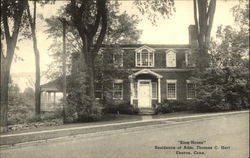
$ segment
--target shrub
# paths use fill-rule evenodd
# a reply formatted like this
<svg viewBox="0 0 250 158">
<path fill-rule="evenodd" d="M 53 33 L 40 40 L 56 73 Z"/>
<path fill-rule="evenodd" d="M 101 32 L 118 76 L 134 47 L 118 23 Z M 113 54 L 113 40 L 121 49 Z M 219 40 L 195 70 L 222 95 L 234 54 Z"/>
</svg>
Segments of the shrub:
<svg viewBox="0 0 250 158">
<path fill-rule="evenodd" d="M 156 113 L 164 113 L 162 114 L 167 113 L 173 112 L 173 108 L 171 104 L 170 104 L 168 100 L 164 100 L 162 103 L 158 103 L 156 107 Z"/>
<path fill-rule="evenodd" d="M 124 114 L 138 114 L 139 111 L 138 108 L 134 108 L 134 106 L 126 102 L 119 101 L 115 101 L 115 102 L 106 103 L 105 107 L 104 108 L 104 113 L 108 113 L 117 114 L 117 113 Z"/>
<path fill-rule="evenodd" d="M 31 107 L 27 104 L 25 99 L 19 94 L 14 94 L 16 95 L 10 95 L 9 98 L 8 118 L 8 123 L 9 125 L 16 124 L 20 124 L 28 122 L 33 116 L 33 111 Z"/>
<path fill-rule="evenodd" d="M 249 91 L 247 87 L 247 81 L 246 76 L 239 71 L 231 67 L 222 69 L 216 68 L 211 68 L 207 69 L 201 73 L 196 73 L 199 74 L 196 79 L 197 81 L 197 96 L 196 101 L 195 110 L 199 112 L 216 112 L 223 111 L 236 110 L 249 109 Z"/>
<path fill-rule="evenodd" d="M 78 107 L 77 116 L 77 122 L 87 122 L 96 121 L 101 119 L 103 115 L 103 109 L 102 105 L 98 102 L 93 100 L 92 105 L 90 101 L 89 104 L 91 104 L 91 106 L 91 107 L 86 108 L 82 107 Z"/>
<path fill-rule="evenodd" d="M 195 101 L 193 100 L 180 101 L 174 100 L 165 100 L 161 103 L 158 103 L 156 107 L 156 112 L 159 113 L 168 113 L 173 112 L 188 111 L 193 110 L 193 109 L 195 106 Z"/>
<path fill-rule="evenodd" d="M 175 101 L 175 100 L 173 101 L 169 101 L 169 103 L 170 103 L 172 107 L 174 112 L 185 111 L 187 111 L 192 110 L 195 103 L 194 100 L 179 101 Z"/>
<path fill-rule="evenodd" d="M 94 100 L 91 99 L 86 93 L 88 88 L 86 86 L 87 84 L 84 75 L 84 73 L 80 73 L 70 77 L 68 83 L 69 88 L 68 89 L 67 103 L 66 114 L 67 122 L 86 122 L 98 120 L 102 117 L 102 105 L 98 102 Z"/>
</svg>

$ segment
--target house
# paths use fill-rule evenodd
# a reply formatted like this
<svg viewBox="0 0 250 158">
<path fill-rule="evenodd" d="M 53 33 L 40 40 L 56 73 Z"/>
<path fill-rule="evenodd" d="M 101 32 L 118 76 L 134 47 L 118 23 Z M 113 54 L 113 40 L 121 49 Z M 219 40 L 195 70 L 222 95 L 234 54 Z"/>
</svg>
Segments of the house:
<svg viewBox="0 0 250 158">
<path fill-rule="evenodd" d="M 120 69 L 130 69 L 128 76 L 118 77 L 114 76 L 110 83 L 112 90 L 112 99 L 127 102 L 140 109 L 154 109 L 157 103 L 160 103 L 165 100 L 178 100 L 183 101 L 195 98 L 195 86 L 191 79 L 195 63 L 193 59 L 194 49 L 197 48 L 197 42 L 195 34 L 194 25 L 189 25 L 189 44 L 185 45 L 167 45 L 145 44 L 132 44 L 120 45 L 120 51 L 119 55 L 110 53 L 110 48 L 108 49 L 104 47 L 102 49 L 102 54 L 105 58 L 105 54 L 112 55 L 113 64 L 114 64 Z M 95 94 L 97 99 L 103 99 L 103 85 L 96 84 L 96 92 Z M 74 70 L 74 64 L 77 60 L 77 56 L 74 56 L 72 62 L 73 66 L 72 67 Z M 42 86 L 41 90 L 46 93 L 46 89 Z M 57 88 L 55 91 L 59 91 Z"/>
</svg>

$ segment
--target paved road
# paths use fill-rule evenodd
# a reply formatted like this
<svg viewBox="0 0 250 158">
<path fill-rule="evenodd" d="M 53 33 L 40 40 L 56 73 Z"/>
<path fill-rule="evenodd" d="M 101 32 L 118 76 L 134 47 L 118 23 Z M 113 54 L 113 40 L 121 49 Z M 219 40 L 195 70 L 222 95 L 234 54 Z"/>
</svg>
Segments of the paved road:
<svg viewBox="0 0 250 158">
<path fill-rule="evenodd" d="M 153 128 L 149 128 L 145 127 L 144 130 L 129 132 L 119 132 L 114 134 L 95 137 L 93 138 L 79 138 L 72 141 L 68 141 L 57 143 L 49 143 L 25 147 L 6 149 L 1 149 L 1 158 L 99 158 L 97 157 L 104 158 L 151 158 L 159 158 L 163 157 L 170 158 L 180 158 L 184 157 L 193 158 L 248 158 L 249 154 L 249 114 L 247 113 L 242 114 L 222 116 L 200 120 L 196 120 L 174 125 L 169 125 Z M 180 145 L 182 149 L 177 149 Z"/>
</svg>

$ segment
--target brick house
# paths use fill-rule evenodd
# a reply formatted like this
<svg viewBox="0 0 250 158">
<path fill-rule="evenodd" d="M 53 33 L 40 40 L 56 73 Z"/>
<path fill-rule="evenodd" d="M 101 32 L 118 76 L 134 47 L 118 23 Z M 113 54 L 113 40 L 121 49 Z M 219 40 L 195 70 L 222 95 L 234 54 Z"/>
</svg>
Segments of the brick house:
<svg viewBox="0 0 250 158">
<path fill-rule="evenodd" d="M 197 47 L 197 41 L 195 38 L 194 26 L 190 25 L 188 29 L 189 31 L 189 44 L 185 45 L 166 45 L 144 44 L 134 44 L 120 45 L 121 52 L 119 56 L 115 56 L 115 54 L 110 54 L 105 47 L 102 49 L 103 55 L 107 54 L 112 55 L 113 64 L 115 64 L 121 69 L 129 69 L 130 73 L 126 76 L 122 78 L 113 77 L 112 81 L 109 83 L 112 88 L 112 99 L 127 102 L 140 109 L 154 109 L 157 103 L 160 103 L 165 100 L 175 100 L 184 101 L 195 97 L 195 86 L 190 78 L 195 65 L 192 57 L 194 53 L 193 49 Z M 96 92 L 95 94 L 97 99 L 101 99 L 104 97 L 102 91 L 103 85 L 95 84 Z M 74 70 L 74 63 L 77 58 L 77 56 L 72 59 L 72 67 Z M 41 90 L 46 93 L 45 88 L 43 84 Z M 55 89 L 56 91 L 60 91 L 59 89 Z"/>
</svg>

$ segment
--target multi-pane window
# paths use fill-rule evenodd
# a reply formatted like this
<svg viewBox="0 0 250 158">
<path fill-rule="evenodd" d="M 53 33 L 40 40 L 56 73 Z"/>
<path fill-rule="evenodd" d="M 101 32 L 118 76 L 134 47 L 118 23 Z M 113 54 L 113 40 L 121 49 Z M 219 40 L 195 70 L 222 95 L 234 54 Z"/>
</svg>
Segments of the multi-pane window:
<svg viewBox="0 0 250 158">
<path fill-rule="evenodd" d="M 195 60 L 194 55 L 191 54 L 191 52 L 186 52 L 185 55 L 185 59 L 186 67 L 195 67 Z"/>
<path fill-rule="evenodd" d="M 96 83 L 95 88 L 95 98 L 98 99 L 103 99 L 103 93 L 102 90 L 103 92 L 103 87 L 101 83 Z"/>
<path fill-rule="evenodd" d="M 175 80 L 167 80 L 167 99 L 177 99 L 177 92 L 176 94 L 177 90 L 177 88 L 176 84 L 177 86 L 177 81 Z"/>
<path fill-rule="evenodd" d="M 113 60 L 114 66 L 121 67 L 123 66 L 123 53 L 121 52 L 122 53 L 117 53 L 113 54 Z"/>
<path fill-rule="evenodd" d="M 152 82 L 152 99 L 157 99 L 157 83 L 156 82 Z"/>
<path fill-rule="evenodd" d="M 141 50 L 140 52 L 136 52 L 136 66 L 139 67 L 153 67 L 154 65 L 154 53 L 152 52 L 150 52 L 146 49 Z"/>
<path fill-rule="evenodd" d="M 196 96 L 195 91 L 195 85 L 192 81 L 188 80 L 187 81 L 186 87 L 187 93 L 186 92 L 187 96 L 187 99 L 191 99 L 195 98 L 195 94 Z"/>
<path fill-rule="evenodd" d="M 113 84 L 113 99 L 123 99 L 123 84 L 122 80 L 120 81 L 119 79 L 117 82 L 116 80 Z"/>
<path fill-rule="evenodd" d="M 166 57 L 166 63 L 167 67 L 176 67 L 176 53 L 172 51 L 168 51 L 170 52 L 167 52 Z"/>
<path fill-rule="evenodd" d="M 137 89 L 138 85 L 137 84 L 139 83 L 135 82 L 134 85 L 134 98 L 136 99 L 138 96 L 138 87 Z"/>
</svg>

